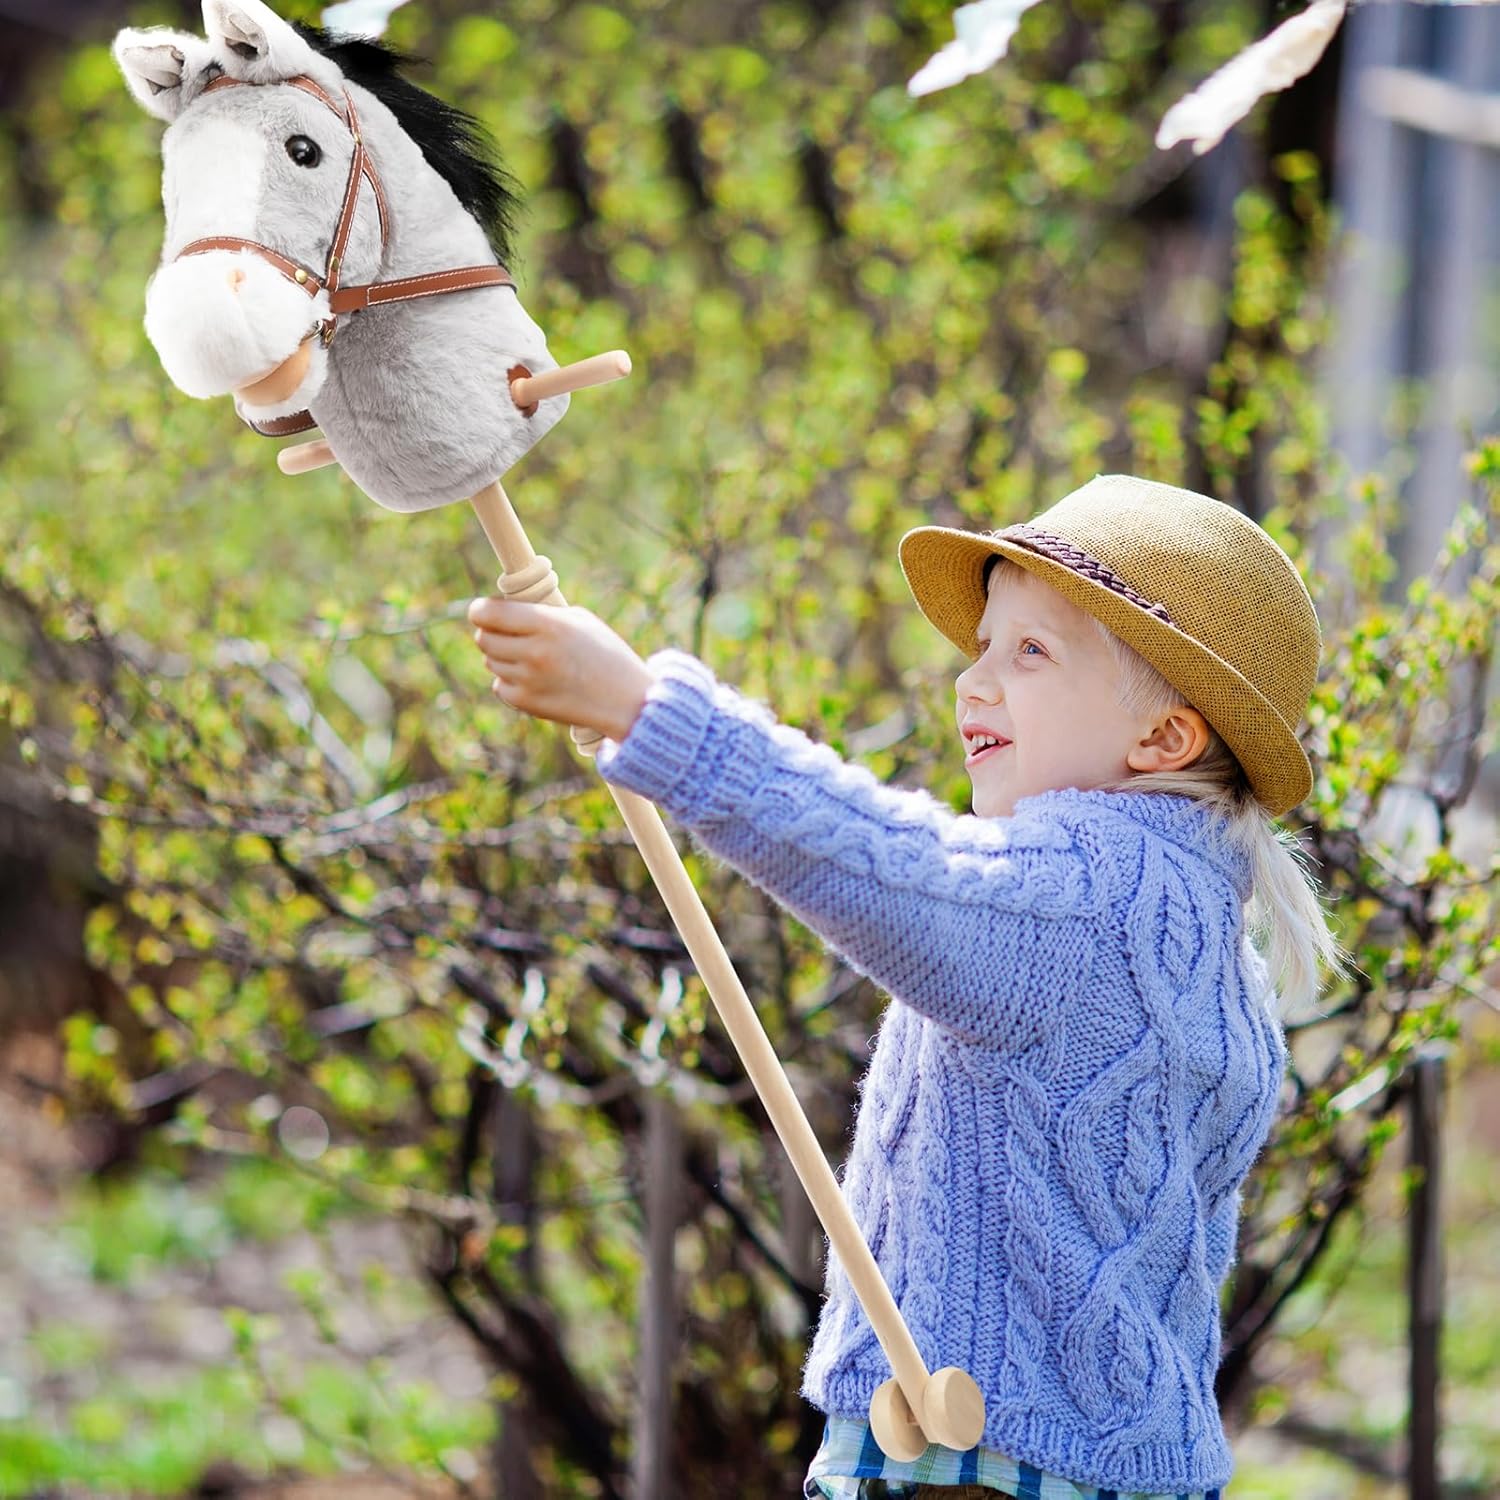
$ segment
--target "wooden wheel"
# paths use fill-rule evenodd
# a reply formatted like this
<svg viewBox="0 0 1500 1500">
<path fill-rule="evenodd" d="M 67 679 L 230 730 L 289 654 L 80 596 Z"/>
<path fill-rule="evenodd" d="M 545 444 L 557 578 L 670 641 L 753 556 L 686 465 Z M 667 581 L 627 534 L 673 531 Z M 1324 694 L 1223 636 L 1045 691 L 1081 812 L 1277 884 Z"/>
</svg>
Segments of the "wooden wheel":
<svg viewBox="0 0 1500 1500">
<path fill-rule="evenodd" d="M 919 1457 L 928 1445 L 928 1441 L 897 1381 L 893 1377 L 878 1387 L 871 1401 L 869 1416 L 872 1433 L 881 1449 L 889 1458 L 909 1463 Z"/>
<path fill-rule="evenodd" d="M 978 1444 L 983 1433 L 985 1418 L 984 1400 L 976 1382 L 964 1371 L 956 1367 L 946 1367 L 932 1374 L 923 1392 L 921 1425 L 930 1440 L 961 1452 L 969 1450 Z"/>
</svg>

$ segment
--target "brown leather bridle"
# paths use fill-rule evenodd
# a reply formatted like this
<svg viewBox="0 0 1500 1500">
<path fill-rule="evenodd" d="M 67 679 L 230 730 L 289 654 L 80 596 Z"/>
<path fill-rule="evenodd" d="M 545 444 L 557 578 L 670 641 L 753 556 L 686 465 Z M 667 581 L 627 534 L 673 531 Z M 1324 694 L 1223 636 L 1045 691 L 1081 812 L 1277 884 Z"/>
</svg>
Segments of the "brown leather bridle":
<svg viewBox="0 0 1500 1500">
<path fill-rule="evenodd" d="M 364 143 L 352 97 L 345 89 L 343 107 L 312 78 L 301 75 L 284 81 L 312 95 L 328 107 L 350 132 L 354 147 L 349 176 L 325 267 L 321 273 L 257 241 L 231 236 L 207 236 L 188 243 L 174 259 L 218 250 L 245 251 L 256 254 L 313 297 L 326 288 L 329 295 L 329 315 L 318 322 L 319 339 L 325 347 L 333 341 L 339 315 L 362 311 L 373 306 L 489 286 L 516 286 L 506 269 L 498 264 L 469 266 L 347 287 L 339 284 L 343 257 L 352 229 L 363 177 L 374 194 L 379 219 L 382 259 L 388 238 L 388 206 L 376 167 Z M 306 431 L 318 425 L 307 411 L 248 425 L 264 435 L 281 436 Z M 225 87 L 245 85 L 249 82 L 221 73 L 202 90 L 203 96 Z"/>
</svg>

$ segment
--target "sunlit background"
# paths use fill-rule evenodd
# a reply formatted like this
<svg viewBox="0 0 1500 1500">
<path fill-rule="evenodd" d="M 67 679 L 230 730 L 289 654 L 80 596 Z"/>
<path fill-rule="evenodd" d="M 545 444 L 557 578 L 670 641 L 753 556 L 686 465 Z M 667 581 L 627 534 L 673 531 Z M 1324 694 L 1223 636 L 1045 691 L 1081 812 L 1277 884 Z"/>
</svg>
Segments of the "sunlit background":
<svg viewBox="0 0 1500 1500">
<path fill-rule="evenodd" d="M 677 643 L 877 773 L 963 804 L 947 719 L 954 663 L 907 603 L 894 544 L 923 520 L 986 527 L 1024 518 L 1099 470 L 1126 469 L 1214 493 L 1259 519 L 1300 561 L 1318 603 L 1328 649 L 1308 731 L 1321 776 L 1298 827 L 1370 981 L 1294 1023 L 1298 1086 L 1252 1199 L 1227 1318 L 1225 1395 L 1243 1499 L 1423 1496 L 1500 1494 L 1500 1061 L 1493 877 L 1500 778 L 1493 716 L 1500 400 L 1500 5 L 1359 4 L 1314 66 L 1201 156 L 1152 140 L 1167 109 L 1297 9 L 1229 0 L 1039 0 L 993 67 L 919 99 L 905 84 L 954 34 L 943 0 L 410 2 L 390 22 L 418 82 L 479 117 L 526 195 L 515 276 L 559 360 L 627 347 L 632 378 L 588 393 L 506 483 L 564 586 L 646 649 Z M 122 24 L 200 28 L 196 7 L 0 0 L 0 1458 L 0 1495 L 794 1496 L 820 1426 L 795 1392 L 821 1279 L 822 1240 L 607 802 L 559 735 L 512 721 L 487 695 L 462 619 L 496 568 L 467 506 L 410 517 L 380 512 L 334 471 L 287 479 L 227 402 L 192 402 L 170 386 L 141 328 L 142 291 L 160 250 L 159 127 L 130 101 L 107 48 Z M 880 998 L 753 892 L 691 861 L 830 1157 L 840 1161 Z"/>
</svg>

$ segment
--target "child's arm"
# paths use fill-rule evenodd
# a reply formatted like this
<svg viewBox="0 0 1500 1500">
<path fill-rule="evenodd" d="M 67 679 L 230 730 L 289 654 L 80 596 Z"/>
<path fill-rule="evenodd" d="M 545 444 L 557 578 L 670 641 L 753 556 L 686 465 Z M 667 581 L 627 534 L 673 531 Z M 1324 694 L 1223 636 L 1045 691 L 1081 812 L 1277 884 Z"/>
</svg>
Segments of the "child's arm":
<svg viewBox="0 0 1500 1500">
<path fill-rule="evenodd" d="M 654 800 L 692 831 L 701 843 L 761 886 L 881 987 L 968 1039 L 1013 1051 L 1038 1040 L 1086 980 L 1104 901 L 1099 859 L 1072 830 L 1033 814 L 990 820 L 955 816 L 925 793 L 890 789 L 715 680 L 705 665 L 681 652 L 662 652 L 645 664 L 587 611 L 476 602 L 469 612 L 501 698 L 526 711 L 594 727 L 620 742 L 602 747 L 597 764 L 606 778 Z"/>
<path fill-rule="evenodd" d="M 601 774 L 656 801 L 708 848 L 760 885 L 881 987 L 970 1040 L 1011 1049 L 1034 1043 L 1087 977 L 1102 894 L 1087 854 L 1062 827 L 1027 815 L 1002 821 L 955 816 L 925 793 L 890 789 L 715 680 L 702 662 L 681 653 L 663 652 L 649 662 L 656 679 L 643 710 L 621 745 L 605 745 L 598 758 Z"/>
</svg>

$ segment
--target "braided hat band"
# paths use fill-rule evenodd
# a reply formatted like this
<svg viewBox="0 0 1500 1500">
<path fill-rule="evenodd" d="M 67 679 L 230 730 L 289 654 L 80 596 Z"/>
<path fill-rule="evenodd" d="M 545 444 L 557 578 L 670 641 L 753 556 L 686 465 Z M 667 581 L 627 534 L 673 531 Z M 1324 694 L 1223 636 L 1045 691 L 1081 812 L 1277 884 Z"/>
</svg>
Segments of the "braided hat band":
<svg viewBox="0 0 1500 1500">
<path fill-rule="evenodd" d="M 1173 623 L 1165 607 L 1145 599 L 1109 568 L 1080 549 L 1069 544 L 1065 539 L 1023 523 L 1002 529 L 995 535 L 1012 540 L 1101 583 L 1167 624 Z"/>
<path fill-rule="evenodd" d="M 909 532 L 899 545 L 902 566 L 917 603 L 932 624 L 972 659 L 980 654 L 974 635 L 985 607 L 984 565 L 993 555 L 1007 556 L 1098 620 L 1154 666 L 1214 728 L 1239 760 L 1259 801 L 1275 816 L 1285 812 L 1309 795 L 1313 770 L 1296 734 L 1314 684 L 1321 654 L 1321 635 L 1312 601 L 1294 563 L 1262 528 L 1224 502 L 1176 487 L 1123 475 L 1102 475 L 1028 522 L 985 534 L 929 525 Z"/>
</svg>

